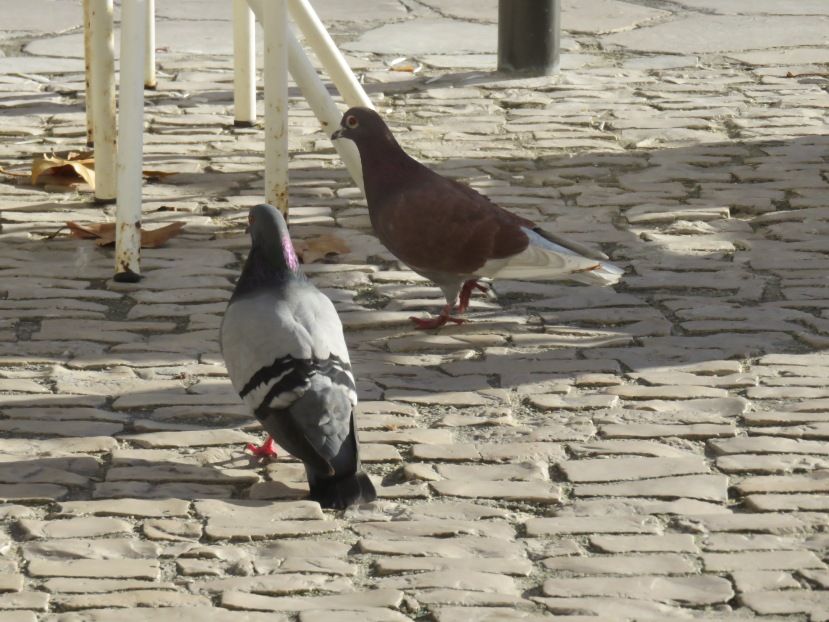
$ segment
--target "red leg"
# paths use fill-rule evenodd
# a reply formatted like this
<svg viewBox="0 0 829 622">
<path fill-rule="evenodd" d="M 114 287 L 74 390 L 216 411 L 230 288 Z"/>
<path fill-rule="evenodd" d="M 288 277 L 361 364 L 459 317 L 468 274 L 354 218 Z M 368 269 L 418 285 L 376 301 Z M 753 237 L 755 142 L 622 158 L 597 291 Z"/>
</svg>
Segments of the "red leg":
<svg viewBox="0 0 829 622">
<path fill-rule="evenodd" d="M 266 440 L 261 446 L 257 446 L 251 443 L 246 445 L 246 450 L 251 452 L 256 458 L 270 458 L 274 459 L 277 458 L 277 453 L 274 446 L 274 439 L 269 435 Z"/>
<path fill-rule="evenodd" d="M 410 319 L 416 326 L 416 328 L 421 330 L 438 328 L 444 325 L 448 322 L 459 324 L 464 323 L 464 319 L 451 316 L 452 307 L 447 304 L 441 311 L 441 313 L 436 317 L 427 319 L 423 319 L 412 316 Z"/>
<path fill-rule="evenodd" d="M 489 291 L 483 286 L 473 279 L 474 280 L 469 280 L 464 283 L 459 296 L 459 302 L 458 309 L 459 313 L 464 313 L 468 308 L 472 291 L 473 289 L 477 289 L 483 292 Z"/>
</svg>

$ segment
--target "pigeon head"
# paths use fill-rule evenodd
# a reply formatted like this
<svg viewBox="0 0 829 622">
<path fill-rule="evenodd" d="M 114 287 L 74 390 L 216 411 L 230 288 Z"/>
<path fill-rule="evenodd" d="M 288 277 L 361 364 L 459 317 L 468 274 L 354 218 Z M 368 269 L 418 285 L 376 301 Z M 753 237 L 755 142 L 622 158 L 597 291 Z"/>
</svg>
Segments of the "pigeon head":
<svg viewBox="0 0 829 622">
<path fill-rule="evenodd" d="M 332 140 L 340 138 L 346 138 L 355 142 L 358 147 L 383 143 L 397 144 L 389 129 L 378 113 L 372 109 L 361 107 L 353 107 L 346 111 L 342 118 L 340 126 L 331 136 Z"/>
<path fill-rule="evenodd" d="M 259 251 L 273 268 L 288 269 L 294 272 L 298 271 L 299 267 L 298 259 L 288 231 L 287 223 L 279 210 L 269 204 L 261 204 L 251 208 L 248 218 L 250 235 L 252 239 L 252 250 Z"/>
<path fill-rule="evenodd" d="M 248 218 L 250 235 L 252 240 L 251 249 L 234 293 L 234 297 L 256 292 L 262 288 L 277 286 L 301 275 L 298 259 L 288 232 L 287 225 L 280 211 L 271 205 L 262 204 L 254 207 L 250 210 Z"/>
</svg>

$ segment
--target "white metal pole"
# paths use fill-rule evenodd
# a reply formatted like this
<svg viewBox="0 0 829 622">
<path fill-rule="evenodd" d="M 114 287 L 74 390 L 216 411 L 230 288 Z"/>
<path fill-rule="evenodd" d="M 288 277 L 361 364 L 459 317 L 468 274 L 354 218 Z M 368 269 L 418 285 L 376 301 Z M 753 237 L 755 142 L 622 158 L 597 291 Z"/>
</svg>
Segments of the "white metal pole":
<svg viewBox="0 0 829 622">
<path fill-rule="evenodd" d="M 267 201 L 279 209 L 288 219 L 288 76 L 286 43 L 287 27 L 287 10 L 285 0 L 268 0 L 263 7 L 264 50 L 265 116 L 265 196 Z"/>
<path fill-rule="evenodd" d="M 248 5 L 247 0 L 233 0 L 234 96 L 234 125 L 241 127 L 251 127 L 256 121 L 255 61 L 255 21 L 253 13 Z"/>
<path fill-rule="evenodd" d="M 90 53 L 91 61 L 91 82 L 95 170 L 95 199 L 99 202 L 112 202 L 116 197 L 116 132 L 115 83 L 113 20 L 113 0 L 89 0 L 90 6 L 89 12 L 91 31 Z"/>
<path fill-rule="evenodd" d="M 371 101 L 349 67 L 344 57 L 337 47 L 322 23 L 308 0 L 287 0 L 293 18 L 326 71 L 338 89 L 347 105 L 374 108 Z"/>
<path fill-rule="evenodd" d="M 90 0 L 83 0 L 84 30 L 84 47 L 85 69 L 85 101 L 87 146 L 92 146 L 94 142 L 92 103 L 91 68 L 91 41 L 92 33 Z"/>
<path fill-rule="evenodd" d="M 155 0 L 146 0 L 146 15 L 145 44 L 144 87 L 148 89 L 155 89 L 157 85 L 155 47 L 156 47 L 155 22 Z"/>
<path fill-rule="evenodd" d="M 136 282 L 140 277 L 139 265 L 142 197 L 143 108 L 144 102 L 143 82 L 145 54 L 146 0 L 123 0 L 122 4 L 119 119 L 118 200 L 116 212 L 116 250 L 115 281 Z"/>
<path fill-rule="evenodd" d="M 329 136 L 339 125 L 342 114 L 331 97 L 301 45 L 289 27 L 288 32 L 288 60 L 290 72 L 321 124 L 325 133 Z M 359 189 L 364 190 L 361 164 L 358 149 L 352 140 L 338 140 L 333 142 L 335 147 Z"/>
</svg>

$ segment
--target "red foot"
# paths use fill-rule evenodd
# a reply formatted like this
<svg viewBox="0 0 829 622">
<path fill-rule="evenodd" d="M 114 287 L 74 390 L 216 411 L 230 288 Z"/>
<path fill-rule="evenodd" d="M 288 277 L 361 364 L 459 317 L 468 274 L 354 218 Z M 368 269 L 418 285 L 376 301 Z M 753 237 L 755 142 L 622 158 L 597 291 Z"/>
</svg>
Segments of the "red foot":
<svg viewBox="0 0 829 622">
<path fill-rule="evenodd" d="M 417 329 L 422 330 L 439 328 L 449 322 L 460 324 L 464 322 L 465 320 L 461 318 L 454 317 L 450 315 L 452 309 L 450 305 L 446 305 L 438 316 L 433 318 L 425 319 L 418 318 L 413 316 L 409 318 L 416 326 Z"/>
<path fill-rule="evenodd" d="M 277 453 L 274 446 L 274 439 L 269 435 L 266 441 L 261 446 L 257 446 L 251 443 L 246 445 L 246 450 L 251 452 L 256 458 L 269 458 L 273 459 L 277 458 Z"/>
<path fill-rule="evenodd" d="M 480 284 L 475 280 L 469 280 L 464 283 L 459 296 L 459 302 L 458 309 L 459 313 L 464 313 L 468 308 L 472 291 L 475 289 L 486 293 L 489 289 Z"/>
</svg>

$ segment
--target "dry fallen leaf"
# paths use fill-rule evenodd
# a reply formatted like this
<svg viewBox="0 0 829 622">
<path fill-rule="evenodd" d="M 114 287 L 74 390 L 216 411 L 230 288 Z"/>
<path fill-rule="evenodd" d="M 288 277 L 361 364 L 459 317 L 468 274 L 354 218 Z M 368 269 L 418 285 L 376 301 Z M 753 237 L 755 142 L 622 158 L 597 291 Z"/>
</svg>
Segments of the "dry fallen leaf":
<svg viewBox="0 0 829 622">
<path fill-rule="evenodd" d="M 183 229 L 185 222 L 181 221 L 176 221 L 162 227 L 151 230 L 142 229 L 141 234 L 141 246 L 145 248 L 155 248 L 163 245 L 166 241 L 175 236 Z"/>
<path fill-rule="evenodd" d="M 30 178 L 30 172 L 23 172 L 9 171 L 0 166 L 0 174 L 6 175 L 11 177 Z"/>
<path fill-rule="evenodd" d="M 30 173 L 23 173 L 5 170 L 0 167 L 0 173 L 15 177 L 29 177 L 32 185 L 44 185 L 73 187 L 85 181 L 94 191 L 95 187 L 95 165 L 93 152 L 69 152 L 61 153 L 44 154 L 33 159 Z M 156 181 L 178 173 L 156 170 L 144 170 L 143 175 L 146 179 Z"/>
<path fill-rule="evenodd" d="M 81 224 L 67 220 L 66 224 L 72 236 L 81 239 L 96 239 L 97 246 L 107 246 L 115 243 L 115 223 L 97 223 Z M 183 229 L 185 222 L 177 221 L 162 227 L 150 230 L 141 228 L 141 248 L 155 248 L 163 245 L 166 241 L 175 236 Z"/>
<path fill-rule="evenodd" d="M 327 255 L 348 253 L 350 249 L 342 239 L 333 235 L 327 234 L 316 237 L 299 240 L 295 243 L 295 250 L 302 260 L 303 263 L 312 263 L 320 259 L 324 259 Z"/>
<path fill-rule="evenodd" d="M 31 171 L 31 185 L 37 185 L 39 180 L 43 184 L 67 186 L 74 185 L 84 181 L 94 190 L 95 182 L 94 159 L 91 152 L 69 152 L 63 156 L 56 154 L 45 154 L 33 160 Z"/>
</svg>

